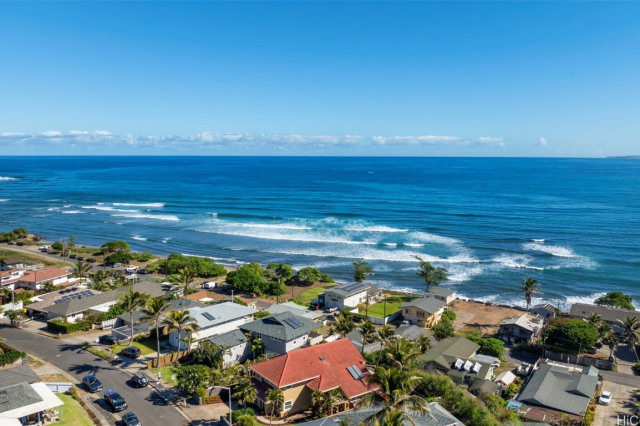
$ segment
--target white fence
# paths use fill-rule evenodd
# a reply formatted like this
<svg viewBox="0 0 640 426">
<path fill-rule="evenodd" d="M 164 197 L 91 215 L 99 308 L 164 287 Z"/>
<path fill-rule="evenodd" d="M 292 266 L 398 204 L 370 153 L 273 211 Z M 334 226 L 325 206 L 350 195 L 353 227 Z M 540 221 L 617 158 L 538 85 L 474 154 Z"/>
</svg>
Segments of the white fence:
<svg viewBox="0 0 640 426">
<path fill-rule="evenodd" d="M 4 318 L 8 312 L 16 310 L 22 310 L 23 308 L 23 303 L 24 302 L 20 301 L 14 304 L 8 303 L 9 304 L 0 305 L 0 318 Z"/>
</svg>

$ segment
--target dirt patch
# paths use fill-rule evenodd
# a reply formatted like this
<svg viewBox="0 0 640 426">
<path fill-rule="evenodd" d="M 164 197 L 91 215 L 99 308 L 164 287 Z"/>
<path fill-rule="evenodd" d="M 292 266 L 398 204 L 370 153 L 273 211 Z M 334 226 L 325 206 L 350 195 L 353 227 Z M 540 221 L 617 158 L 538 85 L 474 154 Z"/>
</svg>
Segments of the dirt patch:
<svg viewBox="0 0 640 426">
<path fill-rule="evenodd" d="M 39 376 L 42 382 L 68 382 L 70 381 L 68 377 L 62 374 L 44 374 Z"/>
<path fill-rule="evenodd" d="M 520 310 L 511 308 L 487 305 L 483 303 L 461 300 L 457 300 L 451 309 L 458 315 L 454 323 L 455 330 L 478 330 L 484 335 L 490 335 L 494 334 L 498 331 L 500 322 L 505 319 L 523 314 L 524 312 Z"/>
</svg>

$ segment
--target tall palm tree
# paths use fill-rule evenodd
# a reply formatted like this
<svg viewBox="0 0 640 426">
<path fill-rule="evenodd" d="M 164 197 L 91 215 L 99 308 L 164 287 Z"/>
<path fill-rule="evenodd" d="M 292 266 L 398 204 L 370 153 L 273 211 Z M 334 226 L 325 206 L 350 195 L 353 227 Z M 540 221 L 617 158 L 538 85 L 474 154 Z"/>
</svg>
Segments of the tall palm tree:
<svg viewBox="0 0 640 426">
<path fill-rule="evenodd" d="M 99 270 L 89 275 L 93 284 L 92 283 L 92 288 L 101 291 L 107 291 L 111 289 L 110 278 L 111 280 L 111 275 L 107 271 Z"/>
<path fill-rule="evenodd" d="M 368 406 L 378 405 L 380 404 L 384 406 L 380 414 L 383 417 L 390 413 L 400 410 L 406 413 L 405 417 L 410 423 L 415 424 L 409 412 L 424 413 L 429 412 L 428 402 L 424 397 L 411 394 L 421 381 L 421 377 L 412 375 L 409 371 L 401 371 L 394 368 L 378 367 L 373 375 L 369 376 L 369 382 L 379 386 L 378 391 L 369 394 L 362 400 L 361 404 Z"/>
<path fill-rule="evenodd" d="M 257 397 L 258 392 L 256 388 L 253 384 L 249 377 L 244 376 L 235 387 L 235 391 L 233 397 L 237 399 L 246 408 L 247 403 L 255 401 Z"/>
<path fill-rule="evenodd" d="M 169 311 L 162 321 L 163 329 L 163 334 L 168 334 L 173 331 L 177 331 L 178 345 L 178 352 L 181 351 L 182 344 L 181 335 L 182 331 L 186 331 L 189 334 L 197 331 L 199 327 L 196 320 L 189 315 L 189 311 L 183 308 L 179 311 L 175 310 Z"/>
<path fill-rule="evenodd" d="M 622 326 L 625 339 L 626 339 L 628 348 L 634 353 L 638 361 L 640 362 L 640 358 L 636 350 L 636 346 L 640 341 L 640 321 L 638 321 L 637 317 L 626 317 L 624 321 L 618 320 Z"/>
<path fill-rule="evenodd" d="M 386 363 L 401 371 L 409 369 L 414 364 L 416 359 L 420 354 L 420 349 L 415 342 L 403 337 L 390 342 L 387 346 L 387 352 L 385 355 Z"/>
<path fill-rule="evenodd" d="M 156 333 L 157 353 L 157 367 L 160 367 L 160 338 L 159 340 L 160 332 L 160 323 L 171 302 L 163 297 L 150 298 L 141 311 L 140 322 L 149 322 L 151 326 L 155 326 Z"/>
<path fill-rule="evenodd" d="M 179 270 L 178 278 L 180 283 L 183 287 L 183 295 L 186 296 L 189 294 L 189 288 L 191 284 L 195 278 L 196 274 L 189 268 L 186 266 Z"/>
<path fill-rule="evenodd" d="M 428 293 L 430 285 L 437 286 L 439 285 L 441 281 L 447 279 L 447 270 L 442 267 L 434 267 L 430 262 L 426 261 L 419 256 L 415 256 L 419 263 L 419 266 L 416 274 L 422 278 L 425 282 L 426 286 L 426 290 Z"/>
<path fill-rule="evenodd" d="M 130 313 L 130 319 L 131 333 L 129 345 L 130 347 L 132 345 L 134 332 L 134 325 L 133 316 L 135 311 L 145 304 L 149 297 L 146 293 L 138 292 L 133 290 L 133 286 L 129 286 L 129 291 L 126 293 L 120 293 L 120 304 L 122 304 L 124 308 L 124 311 Z"/>
<path fill-rule="evenodd" d="M 284 395 L 282 389 L 269 389 L 266 394 L 266 402 L 270 404 L 271 411 L 270 422 L 270 426 L 274 414 L 275 408 L 278 407 L 278 411 L 284 402 Z"/>
<path fill-rule="evenodd" d="M 98 291 L 104 292 L 108 291 L 112 289 L 108 282 L 104 281 L 94 281 L 92 288 Z"/>
<path fill-rule="evenodd" d="M 337 333 L 344 337 L 349 333 L 356 327 L 349 316 L 344 314 L 345 313 L 340 313 L 336 319 L 333 327 L 332 328 L 332 333 Z"/>
<path fill-rule="evenodd" d="M 73 274 L 78 277 L 82 279 L 83 283 L 89 274 L 91 270 L 91 265 L 89 262 L 83 261 L 78 261 L 74 267 L 73 270 Z"/>
<path fill-rule="evenodd" d="M 364 348 L 366 343 L 370 343 L 373 339 L 376 334 L 376 330 L 375 325 L 370 321 L 368 320 L 363 322 L 359 328 L 360 333 L 362 334 L 362 344 L 361 353 L 364 354 Z"/>
<path fill-rule="evenodd" d="M 603 342 L 609 347 L 610 351 L 610 358 L 614 357 L 613 356 L 613 353 L 619 342 L 618 338 L 613 331 L 609 331 L 603 338 Z"/>
<path fill-rule="evenodd" d="M 542 285 L 535 279 L 530 277 L 523 280 L 522 285 L 522 289 L 525 295 L 526 300 L 527 304 L 527 313 L 529 310 L 534 293 L 540 293 L 539 287 Z"/>
<path fill-rule="evenodd" d="M 428 336 L 426 334 L 424 335 L 420 335 L 416 341 L 421 353 L 423 354 L 427 352 L 431 347 L 431 342 Z"/>
</svg>

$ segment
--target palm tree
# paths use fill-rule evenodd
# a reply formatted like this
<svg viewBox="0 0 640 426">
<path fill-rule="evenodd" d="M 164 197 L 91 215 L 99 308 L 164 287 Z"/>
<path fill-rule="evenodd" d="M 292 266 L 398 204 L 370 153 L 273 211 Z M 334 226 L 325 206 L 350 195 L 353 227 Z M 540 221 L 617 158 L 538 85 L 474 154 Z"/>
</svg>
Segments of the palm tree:
<svg viewBox="0 0 640 426">
<path fill-rule="evenodd" d="M 282 389 L 269 389 L 266 394 L 266 403 L 270 403 L 271 407 L 270 426 L 274 414 L 275 408 L 278 407 L 279 411 L 284 401 L 284 395 Z"/>
<path fill-rule="evenodd" d="M 267 270 L 277 281 L 280 287 L 283 283 L 292 278 L 294 273 L 291 265 L 283 263 L 278 264 L 272 263 L 267 266 Z M 279 293 L 280 289 L 276 293 L 277 303 L 279 303 Z"/>
<path fill-rule="evenodd" d="M 258 392 L 256 388 L 253 384 L 249 377 L 244 376 L 235 387 L 235 391 L 233 397 L 237 399 L 246 408 L 247 403 L 255 401 L 257 397 Z"/>
<path fill-rule="evenodd" d="M 105 281 L 94 281 L 92 288 L 98 291 L 105 292 L 111 290 L 111 286 Z"/>
<path fill-rule="evenodd" d="M 629 349 L 634 353 L 638 361 L 640 362 L 640 357 L 639 357 L 635 347 L 640 341 L 640 321 L 638 321 L 637 317 L 626 317 L 624 321 L 618 320 L 618 322 L 622 325 L 623 329 L 624 336 L 627 341 L 627 345 Z"/>
<path fill-rule="evenodd" d="M 89 274 L 91 270 L 91 265 L 89 262 L 83 261 L 78 261 L 74 267 L 73 270 L 73 274 L 78 277 L 82 279 L 84 281 Z"/>
<path fill-rule="evenodd" d="M 368 320 L 363 322 L 359 329 L 359 330 L 362 335 L 362 344 L 361 353 L 364 354 L 364 348 L 366 343 L 370 343 L 373 339 L 376 333 L 376 329 L 374 325 L 371 321 Z"/>
<path fill-rule="evenodd" d="M 160 333 L 159 329 L 160 327 L 160 323 L 165 313 L 171 302 L 163 297 L 157 297 L 148 300 L 147 304 L 142 309 L 142 313 L 140 318 L 140 322 L 149 322 L 150 326 L 155 326 L 156 333 L 157 353 L 157 362 L 156 366 L 160 368 L 160 338 L 159 340 Z"/>
<path fill-rule="evenodd" d="M 405 417 L 410 423 L 415 424 L 409 413 L 411 412 L 424 413 L 429 412 L 428 402 L 424 397 L 417 395 L 410 395 L 421 382 L 421 377 L 412 375 L 410 372 L 398 370 L 394 368 L 378 367 L 373 375 L 369 376 L 369 383 L 380 385 L 378 391 L 367 395 L 360 403 L 366 406 L 383 405 L 384 407 L 379 416 L 384 417 L 396 411 L 403 411 L 406 413 Z"/>
<path fill-rule="evenodd" d="M 428 293 L 430 285 L 437 286 L 441 283 L 439 282 L 447 279 L 447 269 L 440 267 L 435 267 L 429 262 L 424 260 L 418 256 L 414 256 L 419 262 L 419 266 L 416 274 L 424 279 L 426 286 L 426 290 Z"/>
<path fill-rule="evenodd" d="M 542 285 L 535 279 L 530 277 L 523 280 L 522 285 L 522 289 L 525 295 L 526 300 L 527 304 L 527 313 L 529 310 L 534 293 L 540 293 L 539 287 Z"/>
<path fill-rule="evenodd" d="M 596 328 L 599 328 L 602 323 L 602 317 L 596 313 L 592 313 L 588 318 L 587 320 L 590 324 Z"/>
<path fill-rule="evenodd" d="M 372 269 L 369 265 L 367 261 L 363 260 L 355 262 L 351 262 L 354 267 L 354 281 L 360 283 L 364 282 L 368 278 L 372 271 Z"/>
<path fill-rule="evenodd" d="M 413 420 L 409 414 L 404 410 L 398 409 L 388 411 L 382 411 L 375 416 L 373 420 L 373 426 L 403 426 L 407 423 L 415 424 Z"/>
<path fill-rule="evenodd" d="M 189 334 L 197 331 L 199 327 L 195 319 L 189 315 L 189 311 L 183 308 L 179 311 L 175 310 L 169 311 L 163 320 L 162 319 L 163 331 L 165 335 L 177 330 L 178 352 L 180 352 L 182 344 L 181 335 L 182 331 L 185 331 Z"/>
<path fill-rule="evenodd" d="M 410 368 L 420 353 L 420 349 L 415 342 L 403 337 L 390 342 L 387 346 L 387 352 L 385 355 L 386 363 L 396 368 L 400 371 L 402 371 Z"/>
<path fill-rule="evenodd" d="M 91 287 L 99 291 L 107 291 L 111 289 L 111 286 L 109 282 L 111 275 L 107 271 L 99 270 L 94 273 L 90 275 L 91 280 L 93 283 Z"/>
<path fill-rule="evenodd" d="M 610 351 L 610 358 L 614 357 L 613 356 L 613 352 L 617 346 L 619 342 L 619 340 L 613 331 L 609 331 L 603 338 L 603 342 L 609 347 Z"/>
<path fill-rule="evenodd" d="M 147 294 L 135 291 L 134 291 L 132 286 L 129 286 L 129 292 L 125 293 L 120 293 L 120 304 L 124 306 L 124 311 L 130 313 L 130 319 L 131 333 L 129 345 L 130 347 L 132 345 L 134 334 L 134 326 L 133 315 L 135 311 L 145 304 L 149 297 Z"/>
<path fill-rule="evenodd" d="M 197 347 L 193 355 L 196 363 L 199 364 L 203 364 L 215 369 L 220 370 L 224 368 L 224 356 L 231 353 L 229 347 L 224 346 L 220 346 L 208 340 L 204 340 L 199 342 Z"/>
<path fill-rule="evenodd" d="M 183 287 L 183 295 L 186 296 L 189 294 L 189 288 L 195 277 L 196 276 L 194 272 L 190 270 L 186 265 L 185 267 L 179 270 L 178 278 L 180 283 Z"/>
<path fill-rule="evenodd" d="M 317 416 L 319 416 L 324 413 L 323 412 L 323 405 L 324 395 L 321 391 L 313 390 L 311 395 L 312 409 L 312 413 Z"/>
<path fill-rule="evenodd" d="M 420 335 L 416 341 L 421 353 L 423 354 L 427 352 L 431 347 L 431 342 L 429 338 L 425 333 L 424 335 Z"/>
<path fill-rule="evenodd" d="M 322 411 L 327 415 L 333 415 L 333 409 L 335 405 L 339 400 L 343 399 L 343 395 L 339 388 L 336 388 L 324 393 L 322 403 Z"/>
<path fill-rule="evenodd" d="M 351 321 L 350 317 L 344 314 L 345 313 L 340 313 L 336 319 L 333 327 L 332 328 L 332 333 L 337 333 L 344 337 L 354 329 L 355 327 L 354 323 Z"/>
</svg>

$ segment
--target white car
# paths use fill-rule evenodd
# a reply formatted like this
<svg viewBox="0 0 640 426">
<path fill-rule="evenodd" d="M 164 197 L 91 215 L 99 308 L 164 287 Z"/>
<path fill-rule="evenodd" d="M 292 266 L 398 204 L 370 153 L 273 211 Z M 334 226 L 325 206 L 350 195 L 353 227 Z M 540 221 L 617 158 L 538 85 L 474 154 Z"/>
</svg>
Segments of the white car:
<svg viewBox="0 0 640 426">
<path fill-rule="evenodd" d="M 611 392 L 605 391 L 603 391 L 600 396 L 598 402 L 603 405 L 610 405 L 612 397 L 612 396 Z"/>
</svg>

